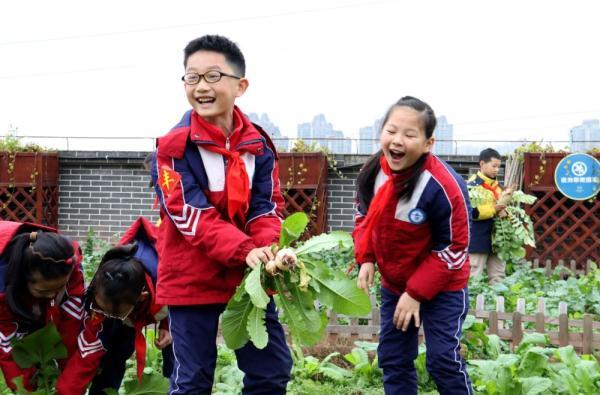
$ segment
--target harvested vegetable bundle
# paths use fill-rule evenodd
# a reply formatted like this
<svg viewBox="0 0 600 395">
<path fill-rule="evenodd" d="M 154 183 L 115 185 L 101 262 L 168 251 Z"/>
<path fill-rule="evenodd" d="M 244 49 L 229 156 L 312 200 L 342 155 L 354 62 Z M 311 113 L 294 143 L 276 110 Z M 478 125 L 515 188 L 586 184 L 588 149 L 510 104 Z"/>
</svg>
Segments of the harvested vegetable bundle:
<svg viewBox="0 0 600 395">
<path fill-rule="evenodd" d="M 228 304 L 222 318 L 222 331 L 227 346 L 232 349 L 239 349 L 250 340 L 260 350 L 268 344 L 268 335 L 265 324 L 266 307 L 269 302 L 268 290 L 276 291 L 275 302 L 281 312 L 282 321 L 286 323 L 293 337 L 308 346 L 317 343 L 321 338 L 328 321 L 325 309 L 317 306 L 316 302 L 341 314 L 359 316 L 368 314 L 372 308 L 368 295 L 358 288 L 355 281 L 348 278 L 340 271 L 333 271 L 315 253 L 343 246 L 347 248 L 352 245 L 352 237 L 346 232 L 334 232 L 313 237 L 296 248 L 290 247 L 303 233 L 308 223 L 308 217 L 303 213 L 295 213 L 286 219 L 282 224 L 280 240 L 275 260 L 266 264 L 260 263 L 246 275 Z"/>
<path fill-rule="evenodd" d="M 508 263 L 517 263 L 524 258 L 526 253 L 525 246 L 535 247 L 534 233 L 532 220 L 520 204 L 533 204 L 537 198 L 520 191 L 515 191 L 508 193 L 503 193 L 497 203 L 505 207 L 506 216 L 494 218 L 494 226 L 492 234 L 492 244 L 493 252 L 502 260 Z M 481 193 L 477 188 L 469 188 L 469 197 L 473 206 L 478 206 L 485 200 Z"/>
</svg>

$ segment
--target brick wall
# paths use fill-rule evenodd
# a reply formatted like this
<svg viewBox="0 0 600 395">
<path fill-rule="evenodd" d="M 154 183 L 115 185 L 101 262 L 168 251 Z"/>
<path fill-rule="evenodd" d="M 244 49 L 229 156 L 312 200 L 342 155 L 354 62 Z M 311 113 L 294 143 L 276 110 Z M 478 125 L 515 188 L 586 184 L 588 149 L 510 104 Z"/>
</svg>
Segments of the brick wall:
<svg viewBox="0 0 600 395">
<path fill-rule="evenodd" d="M 81 242 L 86 238 L 88 228 L 92 227 L 97 237 L 114 243 L 135 219 L 142 215 L 154 221 L 158 218 L 157 213 L 152 207 L 154 200 L 154 193 L 149 187 L 149 174 L 143 169 L 143 161 L 148 152 L 106 152 L 68 151 L 60 154 L 59 221 L 59 227 L 63 232 L 76 238 Z"/>
<path fill-rule="evenodd" d="M 153 191 L 148 185 L 150 178 L 148 174 L 143 168 L 143 161 L 148 152 L 114 152 L 66 151 L 60 154 L 59 228 L 67 234 L 77 238 L 81 243 L 85 238 L 89 228 L 92 227 L 97 237 L 115 243 L 133 220 L 142 215 L 155 222 L 158 218 L 156 210 L 151 209 L 155 198 Z M 330 169 L 328 176 L 328 230 L 340 230 L 351 231 L 353 227 L 355 182 L 361 165 L 369 157 L 364 155 L 336 155 L 337 166 L 343 178 Z M 478 168 L 477 157 L 444 157 L 464 178 Z"/>
</svg>

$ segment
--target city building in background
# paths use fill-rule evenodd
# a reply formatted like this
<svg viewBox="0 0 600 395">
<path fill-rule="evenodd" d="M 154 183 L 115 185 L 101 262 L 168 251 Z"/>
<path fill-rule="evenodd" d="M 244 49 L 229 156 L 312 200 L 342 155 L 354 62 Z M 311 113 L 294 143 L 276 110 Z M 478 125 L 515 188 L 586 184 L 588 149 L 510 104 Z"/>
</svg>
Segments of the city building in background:
<svg viewBox="0 0 600 395">
<path fill-rule="evenodd" d="M 437 117 L 437 124 L 433 135 L 435 139 L 435 143 L 433 147 L 433 153 L 437 155 L 451 155 L 455 154 L 453 132 L 453 124 L 448 123 L 446 116 Z"/>
<path fill-rule="evenodd" d="M 372 126 L 367 126 L 359 129 L 358 154 L 366 154 L 370 155 L 376 152 L 379 148 L 379 134 L 381 127 L 382 119 L 377 119 Z"/>
<path fill-rule="evenodd" d="M 572 152 L 585 151 L 600 147 L 600 120 L 595 119 L 593 120 L 585 120 L 582 124 L 571 129 L 570 134 L 570 143 Z"/>
<path fill-rule="evenodd" d="M 332 124 L 328 122 L 323 114 L 319 114 L 314 117 L 312 122 L 299 124 L 297 128 L 297 138 L 304 140 L 307 144 L 316 143 L 320 146 L 325 148 L 334 153 L 338 153 L 347 154 L 352 153 L 352 140 L 346 137 L 342 131 L 334 130 Z"/>
<path fill-rule="evenodd" d="M 290 143 L 288 137 L 282 135 L 279 128 L 271 121 L 266 113 L 263 113 L 260 117 L 255 113 L 249 113 L 248 117 L 250 121 L 262 127 L 271 137 L 278 151 L 289 151 L 290 147 Z"/>
</svg>

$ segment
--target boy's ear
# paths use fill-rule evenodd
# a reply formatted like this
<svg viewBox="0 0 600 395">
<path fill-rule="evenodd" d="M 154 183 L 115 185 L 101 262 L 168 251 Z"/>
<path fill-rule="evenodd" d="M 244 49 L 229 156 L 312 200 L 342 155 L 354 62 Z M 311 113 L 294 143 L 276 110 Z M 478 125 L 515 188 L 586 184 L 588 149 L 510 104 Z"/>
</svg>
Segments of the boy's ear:
<svg viewBox="0 0 600 395">
<path fill-rule="evenodd" d="M 481 160 L 479 161 L 480 169 L 486 162 L 482 160 Z"/>
<path fill-rule="evenodd" d="M 236 97 L 239 97 L 243 95 L 247 89 L 249 85 L 249 81 L 245 78 L 241 78 L 238 82 L 238 93 L 237 91 Z"/>
</svg>

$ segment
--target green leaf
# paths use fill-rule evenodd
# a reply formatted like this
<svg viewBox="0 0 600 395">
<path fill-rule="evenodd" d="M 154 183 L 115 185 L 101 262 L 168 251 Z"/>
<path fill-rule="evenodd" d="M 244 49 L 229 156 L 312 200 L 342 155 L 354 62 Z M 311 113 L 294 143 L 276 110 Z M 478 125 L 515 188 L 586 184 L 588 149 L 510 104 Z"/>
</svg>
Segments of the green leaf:
<svg viewBox="0 0 600 395">
<path fill-rule="evenodd" d="M 308 216 L 303 212 L 298 212 L 291 215 L 285 219 L 281 226 L 280 241 L 279 246 L 280 248 L 289 246 L 293 242 L 299 238 L 303 233 L 309 221 Z"/>
<path fill-rule="evenodd" d="M 573 371 L 575 371 L 575 368 L 579 361 L 579 359 L 574 350 L 573 345 L 568 345 L 570 346 L 561 347 L 556 350 L 555 353 L 560 359 L 562 361 Z"/>
<path fill-rule="evenodd" d="M 22 368 L 28 368 L 36 364 L 44 365 L 51 363 L 56 359 L 63 359 L 67 357 L 67 351 L 62 343 L 62 339 L 56 328 L 52 323 L 26 336 L 22 339 L 14 342 L 13 347 L 12 356 L 16 363 Z"/>
<path fill-rule="evenodd" d="M 141 382 L 136 379 L 126 382 L 124 386 L 125 392 L 128 395 L 163 395 L 169 391 L 169 380 L 161 375 L 156 373 L 151 375 L 143 374 Z"/>
<path fill-rule="evenodd" d="M 323 233 L 323 234 L 313 237 L 305 242 L 303 245 L 296 249 L 296 255 L 300 257 L 302 255 L 320 252 L 320 251 L 333 249 L 341 246 L 343 248 L 352 248 L 353 244 L 352 236 L 349 233 L 341 231 L 334 231 L 328 234 Z"/>
<path fill-rule="evenodd" d="M 516 350 L 516 354 L 520 354 L 528 349 L 533 345 L 543 345 L 545 346 L 550 344 L 548 336 L 542 333 L 536 333 L 525 333 L 523 338 Z"/>
<path fill-rule="evenodd" d="M 239 293 L 239 300 L 236 300 L 235 296 L 230 300 L 224 313 L 223 314 L 221 323 L 222 327 L 223 337 L 228 348 L 235 350 L 244 346 L 250 338 L 247 331 L 247 320 L 254 306 L 248 294 L 244 291 Z M 241 285 L 238 289 L 244 289 Z"/>
<path fill-rule="evenodd" d="M 300 340 L 303 344 L 310 345 L 316 344 L 321 338 L 327 323 L 325 312 L 320 313 L 315 310 L 313 296 L 308 292 L 301 292 L 295 284 L 286 284 L 290 288 L 286 289 L 283 278 L 276 278 L 275 284 L 278 294 L 275 298 L 276 303 L 283 313 L 282 318 L 287 324 L 292 335 Z"/>
<path fill-rule="evenodd" d="M 518 379 L 522 386 L 522 395 L 534 395 L 544 393 L 552 386 L 552 382 L 549 378 L 541 377 L 519 377 Z"/>
<path fill-rule="evenodd" d="M 266 310 L 254 306 L 251 311 L 248 317 L 247 326 L 247 332 L 252 342 L 256 348 L 261 349 L 265 348 L 268 343 L 268 335 L 265 324 L 265 318 Z"/>
<path fill-rule="evenodd" d="M 521 361 L 518 371 L 520 377 L 524 377 L 541 376 L 545 372 L 547 365 L 548 358 L 539 347 L 533 347 L 527 351 Z"/>
<path fill-rule="evenodd" d="M 338 313 L 353 316 L 363 316 L 369 314 L 372 308 L 369 296 L 362 290 L 356 286 L 356 281 L 351 279 L 345 278 L 323 279 L 317 276 L 313 272 L 309 272 L 313 278 L 313 280 L 318 282 L 320 291 L 318 297 L 321 302 Z"/>
<path fill-rule="evenodd" d="M 261 281 L 261 276 L 263 264 L 262 262 L 259 262 L 253 270 L 249 274 L 244 282 L 244 288 L 249 295 L 253 304 L 257 307 L 261 309 L 266 309 L 266 307 L 269 302 L 269 298 L 263 288 Z"/>
</svg>

